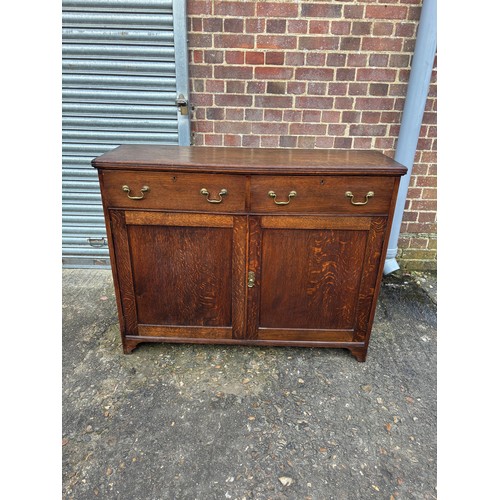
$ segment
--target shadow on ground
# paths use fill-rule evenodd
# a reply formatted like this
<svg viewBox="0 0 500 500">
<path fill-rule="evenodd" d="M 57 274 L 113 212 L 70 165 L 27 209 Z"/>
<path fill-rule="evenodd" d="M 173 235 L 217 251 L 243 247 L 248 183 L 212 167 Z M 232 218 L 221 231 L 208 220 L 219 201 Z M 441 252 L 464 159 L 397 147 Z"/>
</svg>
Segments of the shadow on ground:
<svg viewBox="0 0 500 500">
<path fill-rule="evenodd" d="M 435 276 L 397 273 L 384 277 L 366 363 L 359 363 L 346 351 L 333 349 L 149 344 L 142 344 L 130 355 L 122 355 L 111 272 L 104 270 L 63 270 L 63 498 L 70 499 L 171 500 L 248 499 L 436 499 L 436 327 Z"/>
</svg>

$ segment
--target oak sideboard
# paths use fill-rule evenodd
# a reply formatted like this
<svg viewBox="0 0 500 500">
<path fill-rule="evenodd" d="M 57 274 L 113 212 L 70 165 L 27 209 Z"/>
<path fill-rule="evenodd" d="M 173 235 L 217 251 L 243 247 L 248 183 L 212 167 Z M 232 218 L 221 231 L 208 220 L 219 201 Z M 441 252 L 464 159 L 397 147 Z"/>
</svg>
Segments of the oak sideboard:
<svg viewBox="0 0 500 500">
<path fill-rule="evenodd" d="M 366 358 L 400 178 L 407 171 L 404 166 L 377 151 L 243 148 L 143 145 L 122 145 L 91 161 L 98 170 L 124 352 L 129 353 L 141 342 L 175 342 L 347 348 L 359 362 Z"/>
</svg>

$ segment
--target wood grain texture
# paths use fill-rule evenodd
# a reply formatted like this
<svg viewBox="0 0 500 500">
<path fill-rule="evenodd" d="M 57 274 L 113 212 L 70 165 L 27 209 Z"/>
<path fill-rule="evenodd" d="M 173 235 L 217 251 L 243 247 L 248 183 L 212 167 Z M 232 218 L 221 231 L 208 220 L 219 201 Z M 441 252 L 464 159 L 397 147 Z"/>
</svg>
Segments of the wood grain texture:
<svg viewBox="0 0 500 500">
<path fill-rule="evenodd" d="M 353 340 L 353 330 L 338 330 L 330 329 L 326 330 L 309 328 L 305 329 L 289 328 L 285 329 L 279 328 L 266 328 L 260 327 L 258 330 L 258 338 L 262 340 L 279 340 L 310 341 L 312 338 L 314 341 L 337 342 L 348 342 Z"/>
<path fill-rule="evenodd" d="M 388 217 L 387 218 L 385 230 L 383 235 L 382 248 L 380 254 L 380 260 L 378 266 L 377 276 L 374 288 L 375 289 L 372 301 L 371 310 L 368 320 L 368 327 L 364 341 L 367 349 L 371 334 L 373 321 L 375 316 L 377 302 L 380 291 L 384 265 L 386 257 L 394 214 L 398 193 L 400 181 L 400 177 L 396 177 L 395 182 L 391 205 L 389 211 Z"/>
<path fill-rule="evenodd" d="M 359 341 L 364 340 L 372 325 L 371 310 L 374 297 L 382 251 L 383 239 L 387 223 L 387 218 L 383 217 L 374 217 L 368 237 L 367 246 L 362 267 L 363 273 L 360 287 L 357 299 L 357 319 L 354 340 Z"/>
<path fill-rule="evenodd" d="M 176 326 L 154 325 L 146 325 L 138 324 L 139 336 L 158 337 L 199 338 L 200 339 L 228 339 L 232 338 L 232 327 L 220 327 L 188 326 Z"/>
<path fill-rule="evenodd" d="M 149 336 L 130 336 L 125 339 L 130 346 L 131 350 L 135 348 L 138 344 L 146 342 L 161 343 L 161 342 L 178 343 L 207 344 L 241 345 L 254 346 L 285 346 L 308 347 L 333 348 L 340 348 L 352 350 L 365 350 L 367 345 L 363 342 L 327 341 L 322 341 L 308 340 L 304 341 L 288 340 L 266 340 L 254 339 L 212 338 L 184 337 L 171 337 Z"/>
<path fill-rule="evenodd" d="M 348 214 L 352 215 L 367 214 L 387 214 L 391 200 L 394 183 L 394 179 L 389 177 L 358 176 L 276 176 L 262 175 L 251 177 L 251 212 L 260 213 L 307 213 Z M 364 205 L 353 205 L 350 199 L 344 195 L 348 190 L 353 193 L 355 202 L 364 202 L 366 194 L 371 191 L 376 194 Z M 268 194 L 271 189 L 277 196 L 276 201 L 287 201 L 289 192 L 293 191 L 297 193 L 287 205 L 277 205 Z"/>
<path fill-rule="evenodd" d="M 237 215 L 234 219 L 234 224 L 232 246 L 232 324 L 233 328 L 232 333 L 233 338 L 244 338 L 246 330 L 246 305 L 247 277 L 246 271 L 247 251 L 247 217 Z"/>
<path fill-rule="evenodd" d="M 142 342 L 177 342 L 347 348 L 358 361 L 365 361 L 400 178 L 406 169 L 381 153 L 365 151 L 283 150 L 132 145 L 120 147 L 93 161 L 99 173 L 124 352 L 129 353 Z M 128 184 L 135 196 L 145 184 L 151 188 L 142 200 L 130 200 L 121 188 Z M 210 191 L 210 199 L 216 199 L 222 187 L 229 190 L 221 203 L 210 203 L 199 192 L 202 186 Z M 278 200 L 286 200 L 290 190 L 298 191 L 289 204 L 278 206 L 268 195 L 269 190 L 276 191 Z M 366 205 L 353 205 L 344 191 L 353 191 L 355 201 L 363 201 L 367 191 L 376 192 Z M 249 272 L 255 272 L 255 286 L 248 287 Z"/>
<path fill-rule="evenodd" d="M 127 144 L 103 154 L 91 162 L 94 167 L 104 169 L 121 169 L 136 170 L 153 169 L 169 171 L 178 167 L 178 171 L 195 172 L 201 169 L 221 173 L 225 172 L 275 174 L 288 174 L 299 173 L 303 175 L 334 173 L 345 175 L 402 175 L 406 173 L 406 167 L 377 151 L 320 149 L 248 148 L 150 145 L 136 144 Z"/>
<path fill-rule="evenodd" d="M 362 230 L 368 230 L 371 225 L 371 217 L 345 217 L 315 216 L 305 215 L 303 216 L 288 216 L 284 217 L 278 216 L 262 216 L 260 219 L 260 224 L 262 228 L 271 229 L 339 229 Z"/>
<path fill-rule="evenodd" d="M 105 171 L 103 175 L 103 190 L 109 206 L 117 208 L 152 209 L 205 212 L 243 212 L 245 208 L 245 189 L 246 181 L 243 176 L 229 175 L 220 175 L 204 173 L 198 174 L 187 174 L 179 172 L 164 173 L 152 171 L 144 172 L 116 171 Z M 149 186 L 149 191 L 144 194 L 144 198 L 139 200 L 131 200 L 123 190 L 123 185 L 128 185 L 132 191 L 131 196 L 140 195 L 140 191 L 143 186 Z M 207 189 L 210 194 L 209 199 L 219 199 L 219 194 L 222 189 L 227 189 L 227 194 L 221 197 L 222 203 L 210 203 L 205 195 L 199 194 L 202 188 Z"/>
<path fill-rule="evenodd" d="M 106 213 L 108 213 L 112 230 L 113 242 L 113 246 L 115 258 L 116 272 L 118 279 L 120 292 L 119 296 L 123 313 L 123 320 L 125 331 L 125 335 L 137 335 L 137 321 L 136 298 L 133 280 L 132 267 L 127 231 L 124 213 L 120 211 L 110 210 Z"/>
<path fill-rule="evenodd" d="M 251 288 L 246 288 L 247 296 L 247 310 L 246 339 L 256 339 L 258 336 L 258 331 L 260 320 L 260 301 L 261 279 L 261 241 L 262 237 L 259 217 L 250 216 L 248 219 L 248 245 L 247 276 L 250 271 L 255 272 L 255 285 Z"/>
<path fill-rule="evenodd" d="M 219 228 L 152 226 L 143 226 L 129 226 L 128 231 L 136 294 L 138 320 L 141 324 L 211 326 L 231 326 L 231 295 L 232 267 L 230 257 L 232 253 L 232 228 Z"/>
<path fill-rule="evenodd" d="M 188 213 L 172 213 L 144 211 L 125 211 L 125 222 L 130 225 L 153 225 L 168 226 L 191 227 L 224 227 L 229 228 L 233 226 L 233 216 L 227 215 L 194 214 Z"/>
<path fill-rule="evenodd" d="M 110 259 L 115 294 L 115 298 L 117 306 L 120 334 L 124 351 L 125 353 L 125 342 L 126 328 L 123 310 L 121 300 L 121 294 L 117 271 L 117 263 L 114 248 L 113 235 L 110 217 L 108 210 L 107 201 L 103 195 L 102 199 L 103 205 L 103 210 L 105 218 L 106 234 L 107 236 Z M 99 171 L 98 174 L 100 189 L 103 190 L 102 171 Z"/>
<path fill-rule="evenodd" d="M 327 329 L 350 329 L 354 327 L 356 301 L 365 251 L 367 231 L 301 229 L 263 230 L 262 241 L 260 315 L 259 326 L 274 328 Z"/>
</svg>

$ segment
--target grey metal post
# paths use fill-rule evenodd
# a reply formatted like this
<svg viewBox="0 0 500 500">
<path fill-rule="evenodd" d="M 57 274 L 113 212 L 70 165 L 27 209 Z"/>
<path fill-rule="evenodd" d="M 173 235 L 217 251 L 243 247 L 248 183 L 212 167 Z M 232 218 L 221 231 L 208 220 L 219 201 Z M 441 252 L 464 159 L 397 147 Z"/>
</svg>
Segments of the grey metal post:
<svg viewBox="0 0 500 500">
<path fill-rule="evenodd" d="M 189 78 L 188 69 L 189 59 L 187 33 L 187 19 L 186 0 L 173 0 L 172 8 L 173 10 L 174 36 L 175 59 L 176 87 L 177 96 L 183 95 L 187 102 L 187 106 L 188 110 L 187 114 L 178 113 L 178 145 L 191 145 L 190 110 L 191 107 L 189 97 Z"/>
<path fill-rule="evenodd" d="M 395 160 L 408 168 L 407 174 L 401 179 L 384 268 L 384 274 L 388 274 L 397 270 L 399 266 L 396 261 L 397 247 L 407 194 L 424 112 L 437 44 L 437 0 L 424 0 L 422 8 L 408 86 L 395 156 Z"/>
</svg>

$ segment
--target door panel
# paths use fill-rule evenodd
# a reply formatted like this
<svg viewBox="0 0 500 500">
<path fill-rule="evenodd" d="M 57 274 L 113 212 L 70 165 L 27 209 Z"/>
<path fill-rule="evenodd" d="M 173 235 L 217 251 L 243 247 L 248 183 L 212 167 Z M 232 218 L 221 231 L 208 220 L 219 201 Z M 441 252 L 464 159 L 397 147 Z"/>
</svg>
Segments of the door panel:
<svg viewBox="0 0 500 500">
<path fill-rule="evenodd" d="M 159 212 L 110 210 L 111 230 L 115 255 L 120 256 L 121 264 L 117 270 L 121 293 L 120 302 L 127 320 L 123 327 L 126 335 L 136 335 L 154 337 L 233 338 L 243 337 L 245 314 L 244 307 L 244 281 L 246 246 L 246 217 L 212 214 L 174 214 Z"/>
<path fill-rule="evenodd" d="M 373 296 L 373 282 L 377 275 L 377 269 L 372 267 L 368 253 L 380 251 L 380 235 L 385 226 L 385 217 L 283 216 L 250 217 L 249 269 L 256 273 L 255 287 L 248 292 L 248 326 L 247 338 L 282 341 L 291 340 L 312 343 L 318 341 L 350 342 L 363 336 L 363 318 L 369 317 Z"/>
<path fill-rule="evenodd" d="M 113 252 L 116 259 L 116 278 L 119 283 L 119 307 L 122 312 L 122 334 L 136 341 L 140 337 L 168 339 L 175 342 L 185 341 L 203 342 L 212 340 L 274 342 L 282 343 L 295 342 L 310 345 L 328 342 L 364 342 L 374 310 L 374 295 L 380 272 L 379 263 L 387 221 L 385 217 L 282 216 L 237 216 L 221 214 L 175 213 L 147 211 L 109 210 Z"/>
<path fill-rule="evenodd" d="M 275 328 L 324 329 L 350 329 L 354 327 L 355 310 L 353 306 L 358 291 L 366 242 L 366 231 L 293 229 L 277 230 L 264 229 L 262 237 L 262 262 L 260 326 Z"/>
<path fill-rule="evenodd" d="M 232 228 L 175 227 L 176 226 L 129 226 L 128 230 L 136 295 L 138 322 L 142 324 L 214 326 L 231 326 L 231 292 L 232 268 L 231 264 L 232 242 Z"/>
</svg>

